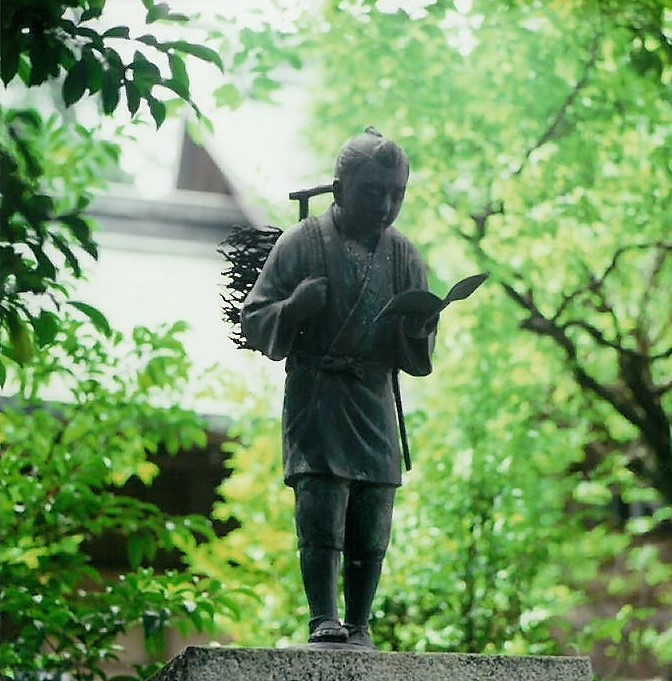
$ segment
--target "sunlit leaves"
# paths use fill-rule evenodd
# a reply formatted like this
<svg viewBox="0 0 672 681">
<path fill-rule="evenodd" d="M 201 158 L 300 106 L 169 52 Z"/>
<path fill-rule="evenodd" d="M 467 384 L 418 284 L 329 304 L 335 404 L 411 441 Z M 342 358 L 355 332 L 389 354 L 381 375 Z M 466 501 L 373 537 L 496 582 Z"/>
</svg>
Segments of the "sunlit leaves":
<svg viewBox="0 0 672 681">
<path fill-rule="evenodd" d="M 166 104 L 162 101 L 153 97 L 149 97 L 147 100 L 150 112 L 156 124 L 157 128 L 161 126 L 161 125 L 165 119 L 167 111 Z"/>
<path fill-rule="evenodd" d="M 200 516 L 168 517 L 155 506 L 124 495 L 116 489 L 134 475 L 149 485 L 158 470 L 146 457 L 164 442 L 170 452 L 206 445 L 202 424 L 192 413 L 175 406 L 187 380 L 188 362 L 179 338 L 185 327 L 179 324 L 157 331 L 138 328 L 131 343 L 117 332 L 103 336 L 88 323 L 59 319 L 43 312 L 34 330 L 46 343 L 57 342 L 49 356 L 39 352 L 26 368 L 13 372 L 15 399 L 4 404 L 0 417 L 0 472 L 5 483 L 0 491 L 0 560 L 3 586 L 1 608 L 4 625 L 13 632 L 0 643 L 0 674 L 41 670 L 52 675 L 68 673 L 74 679 L 105 678 L 99 664 L 118 653 L 118 636 L 139 625 L 144 629 L 147 650 L 161 651 L 167 628 L 180 627 L 182 631 L 214 631 L 216 621 L 240 617 L 239 595 L 218 580 L 183 571 L 157 574 L 145 566 L 161 551 L 189 551 L 200 541 L 215 538 L 209 520 Z M 127 542 L 127 559 L 130 571 L 104 586 L 103 576 L 86 559 L 89 542 L 98 537 L 122 536 Z M 72 402 L 57 404 L 43 402 L 43 394 L 55 377 L 72 391 Z M 75 305 L 101 327 L 105 326 L 92 307 Z M 42 646 L 48 637 L 51 647 Z"/>
<path fill-rule="evenodd" d="M 665 514 L 670 497 L 669 445 L 646 450 L 647 435 L 624 404 L 639 390 L 639 413 L 650 411 L 669 432 L 670 396 L 670 178 L 670 14 L 662 2 L 602 3 L 598 14 L 592 4 L 570 1 L 561 3 L 465 3 L 460 7 L 432 2 L 416 14 L 383 11 L 374 3 L 328 3 L 324 28 L 314 45 L 325 87 L 316 92 L 316 118 L 321 122 L 311 135 L 318 150 L 331 159 L 345 139 L 372 123 L 407 149 L 411 162 L 411 179 L 399 225 L 420 246 L 432 269 L 432 288 L 442 290 L 459 276 L 484 268 L 492 273 L 488 288 L 468 302 L 477 309 L 466 326 L 442 324 L 438 355 L 439 389 L 427 398 L 426 414 L 410 424 L 421 463 L 431 471 L 412 493 L 409 510 L 399 512 L 426 554 L 401 548 L 392 575 L 400 574 L 382 605 L 380 625 L 392 644 L 444 649 L 468 643 L 464 625 L 451 612 L 467 613 L 481 633 L 502 615 L 503 625 L 489 637 L 516 651 L 543 631 L 555 608 L 545 599 L 566 552 L 585 559 L 585 575 L 577 565 L 573 584 L 565 584 L 566 604 L 578 595 L 573 585 L 598 577 L 600 561 L 625 550 L 630 540 L 602 529 L 577 545 L 562 531 L 563 503 L 579 504 L 591 522 L 605 522 L 610 497 L 628 490 L 652 489 Z M 540 554 L 529 558 L 528 586 L 517 588 L 533 599 L 516 615 L 507 578 L 488 591 L 487 570 L 509 551 L 525 553 L 525 531 L 545 533 L 559 563 L 545 565 Z M 482 490 L 500 500 L 507 496 L 508 486 L 521 492 L 502 524 L 486 526 L 477 502 Z M 461 612 L 469 589 L 447 583 L 456 566 L 476 571 L 474 610 Z M 562 474 L 581 466 L 585 477 L 571 492 Z M 653 528 L 653 515 L 625 528 L 639 534 Z M 477 545 L 489 559 L 469 561 L 468 549 Z M 622 622 L 637 622 L 642 613 L 623 611 Z M 549 519 L 545 528 L 530 526 L 531 517 Z M 551 501 L 550 508 L 535 507 L 535 495 Z M 414 569 L 420 573 L 418 584 L 407 584 Z M 437 545 L 448 547 L 437 561 Z M 519 456 L 528 467 L 516 470 Z"/>
<path fill-rule="evenodd" d="M 278 418 L 270 417 L 268 411 L 269 385 L 254 393 L 237 375 L 230 375 L 225 382 L 227 399 L 246 407 L 230 430 L 232 440 L 226 448 L 230 453 L 229 464 L 234 472 L 221 486 L 222 502 L 216 506 L 214 516 L 222 521 L 234 520 L 239 528 L 207 546 L 201 546 L 193 554 L 194 564 L 221 580 L 232 576 L 239 585 L 246 587 L 258 598 L 259 603 L 253 603 L 255 617 L 246 617 L 231 626 L 230 633 L 240 645 L 275 645 L 278 641 L 300 643 L 304 638 L 304 632 L 295 623 L 306 615 L 306 606 L 298 565 L 293 517 L 293 494 L 283 481 L 280 424 Z M 272 629 L 265 625 L 269 620 L 274 623 Z"/>
<path fill-rule="evenodd" d="M 230 83 L 226 83 L 218 87 L 214 92 L 215 100 L 218 106 L 226 106 L 235 109 L 242 105 L 244 101 L 244 99 L 237 87 Z"/>
</svg>

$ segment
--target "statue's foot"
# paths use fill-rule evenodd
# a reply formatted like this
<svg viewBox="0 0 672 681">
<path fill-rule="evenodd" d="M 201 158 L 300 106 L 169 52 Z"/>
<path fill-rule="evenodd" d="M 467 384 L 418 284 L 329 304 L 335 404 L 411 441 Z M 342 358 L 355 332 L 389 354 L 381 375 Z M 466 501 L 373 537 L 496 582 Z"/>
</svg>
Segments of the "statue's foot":
<svg viewBox="0 0 672 681">
<path fill-rule="evenodd" d="M 308 641 L 310 643 L 346 643 L 348 640 L 348 630 L 337 621 L 333 620 L 324 620 L 318 624 L 310 634 Z"/>
<path fill-rule="evenodd" d="M 348 644 L 359 646 L 372 649 L 376 648 L 375 644 L 374 644 L 370 635 L 369 628 L 365 625 L 352 625 L 346 623 L 344 626 L 349 635 L 347 640 Z"/>
</svg>

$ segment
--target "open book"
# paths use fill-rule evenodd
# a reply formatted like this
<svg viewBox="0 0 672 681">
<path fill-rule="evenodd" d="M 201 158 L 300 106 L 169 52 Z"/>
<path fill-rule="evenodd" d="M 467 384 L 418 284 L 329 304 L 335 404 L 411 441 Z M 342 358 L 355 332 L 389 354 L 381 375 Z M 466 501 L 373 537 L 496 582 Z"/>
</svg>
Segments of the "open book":
<svg viewBox="0 0 672 681">
<path fill-rule="evenodd" d="M 428 291 L 418 290 L 410 290 L 398 294 L 389 300 L 375 318 L 374 322 L 383 317 L 394 315 L 406 315 L 410 314 L 421 315 L 428 319 L 438 314 L 452 302 L 469 297 L 488 277 L 488 273 L 481 273 L 464 278 L 453 286 L 445 297 L 441 298 Z"/>
</svg>

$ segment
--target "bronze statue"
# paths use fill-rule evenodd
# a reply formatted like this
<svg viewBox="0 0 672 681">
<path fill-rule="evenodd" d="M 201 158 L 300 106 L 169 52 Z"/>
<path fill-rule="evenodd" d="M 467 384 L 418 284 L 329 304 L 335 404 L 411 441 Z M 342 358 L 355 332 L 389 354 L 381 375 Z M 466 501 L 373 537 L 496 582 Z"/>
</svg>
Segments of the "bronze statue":
<svg viewBox="0 0 672 681">
<path fill-rule="evenodd" d="M 334 642 L 374 648 L 369 629 L 371 610 L 390 536 L 395 489 L 401 484 L 401 453 L 394 387 L 398 370 L 420 377 L 430 373 L 439 310 L 415 313 L 399 308 L 392 314 L 380 314 L 396 293 L 427 290 L 426 269 L 416 248 L 392 225 L 402 206 L 409 173 L 408 158 L 399 146 L 370 127 L 346 143 L 338 156 L 333 184 L 334 203 L 321 217 L 305 219 L 280 235 L 242 307 L 241 324 L 247 343 L 273 360 L 287 359 L 283 417 L 284 481 L 294 489 L 301 573 L 310 610 L 309 643 Z M 343 625 L 338 614 L 338 582 L 342 556 L 345 609 Z"/>
</svg>

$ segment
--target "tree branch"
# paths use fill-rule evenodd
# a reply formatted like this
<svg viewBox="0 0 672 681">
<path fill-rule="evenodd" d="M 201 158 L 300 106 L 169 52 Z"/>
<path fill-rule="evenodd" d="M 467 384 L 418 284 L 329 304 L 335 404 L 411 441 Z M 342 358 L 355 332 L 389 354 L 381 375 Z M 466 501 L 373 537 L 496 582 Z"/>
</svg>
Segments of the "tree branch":
<svg viewBox="0 0 672 681">
<path fill-rule="evenodd" d="M 618 342 L 610 341 L 604 336 L 603 332 L 593 325 L 583 320 L 571 320 L 564 323 L 561 328 L 566 329 L 574 327 L 580 328 L 586 331 L 599 346 L 610 348 L 620 353 L 627 350 Z"/>
<path fill-rule="evenodd" d="M 565 329 L 552 320 L 544 316 L 529 296 L 523 296 L 510 285 L 503 282 L 501 284 L 508 296 L 529 313 L 529 317 L 521 323 L 521 327 L 539 335 L 549 337 L 563 350 L 568 360 L 571 371 L 580 387 L 594 393 L 609 404 L 627 420 L 637 427 L 641 429 L 644 422 L 638 413 L 627 400 L 623 399 L 618 391 L 596 380 L 580 363 L 576 346 L 566 333 Z"/>
<path fill-rule="evenodd" d="M 585 64 L 581 76 L 567 96 L 559 109 L 547 127 L 537 140 L 524 152 L 523 159 L 518 167 L 511 175 L 514 176 L 521 174 L 533 152 L 541 147 L 555 136 L 558 129 L 566 118 L 570 108 L 574 103 L 581 92 L 587 84 L 590 74 L 596 63 L 598 55 L 598 48 L 600 40 L 600 35 L 596 34 L 593 38 L 589 53 L 589 58 Z"/>
<path fill-rule="evenodd" d="M 672 380 L 670 380 L 670 381 L 660 386 L 655 390 L 655 394 L 659 397 L 661 397 L 666 393 L 671 390 L 672 390 Z"/>
<path fill-rule="evenodd" d="M 651 356 L 651 361 L 656 361 L 666 359 L 672 357 L 672 347 L 671 347 L 666 350 L 660 353 Z"/>
</svg>

